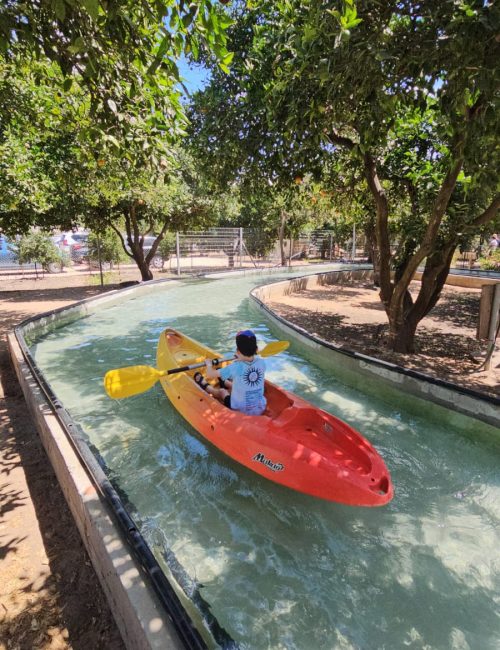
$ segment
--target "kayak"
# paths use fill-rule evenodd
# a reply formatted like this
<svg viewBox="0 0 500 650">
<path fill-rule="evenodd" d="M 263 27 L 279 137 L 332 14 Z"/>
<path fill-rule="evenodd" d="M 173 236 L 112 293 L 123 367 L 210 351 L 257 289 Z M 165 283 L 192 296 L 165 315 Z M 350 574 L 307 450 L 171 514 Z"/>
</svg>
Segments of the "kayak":
<svg viewBox="0 0 500 650">
<path fill-rule="evenodd" d="M 308 495 L 353 506 L 382 506 L 393 498 L 393 488 L 390 475 L 381 456 L 361 434 L 340 419 L 266 380 L 264 389 L 268 407 L 261 416 L 248 415 L 229 409 L 199 386 L 193 379 L 195 370 L 161 376 L 160 382 L 171 403 L 198 432 L 229 457 L 267 479 Z M 157 346 L 157 366 L 159 371 L 165 371 L 208 359 L 222 359 L 220 355 L 178 331 L 169 328 L 162 332 Z"/>
</svg>

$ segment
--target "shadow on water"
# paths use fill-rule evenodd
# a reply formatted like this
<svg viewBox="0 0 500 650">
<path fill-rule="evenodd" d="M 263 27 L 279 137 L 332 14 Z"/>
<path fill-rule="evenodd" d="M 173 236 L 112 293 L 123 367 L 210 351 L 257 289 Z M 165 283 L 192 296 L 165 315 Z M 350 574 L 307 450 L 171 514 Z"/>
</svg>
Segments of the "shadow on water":
<svg viewBox="0 0 500 650">
<path fill-rule="evenodd" d="M 221 352 L 232 351 L 235 330 L 249 326 L 256 329 L 261 342 L 275 338 L 246 299 L 222 313 L 169 313 L 165 306 L 158 316 L 109 328 L 115 314 L 99 314 L 97 328 L 80 321 L 67 328 L 63 346 L 58 331 L 45 337 L 42 369 L 55 390 L 97 451 L 162 567 L 176 565 L 184 591 L 199 603 L 205 602 L 218 621 L 244 647 L 330 648 L 335 647 L 494 647 L 500 635 L 500 625 L 492 604 L 498 590 L 498 573 L 493 560 L 498 544 L 499 499 L 498 450 L 429 420 L 426 413 L 407 415 L 397 402 L 383 402 L 343 385 L 332 373 L 325 372 L 291 351 L 268 360 L 269 377 L 354 425 L 378 448 L 391 472 L 397 493 L 392 503 L 381 509 L 352 508 L 315 499 L 272 483 L 232 461 L 205 440 L 172 408 L 160 387 L 125 401 L 109 402 L 102 387 L 102 377 L 109 368 L 146 363 L 154 366 L 157 338 L 166 325 L 175 327 Z"/>
</svg>

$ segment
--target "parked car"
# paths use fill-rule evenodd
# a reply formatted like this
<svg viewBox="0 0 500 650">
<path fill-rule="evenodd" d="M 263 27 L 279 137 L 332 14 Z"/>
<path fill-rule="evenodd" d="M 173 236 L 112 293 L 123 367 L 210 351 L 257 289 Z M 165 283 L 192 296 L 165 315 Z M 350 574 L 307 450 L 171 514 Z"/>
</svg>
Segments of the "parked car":
<svg viewBox="0 0 500 650">
<path fill-rule="evenodd" d="M 0 266 L 8 266 L 17 263 L 17 258 L 13 246 L 13 242 L 0 232 Z"/>
<path fill-rule="evenodd" d="M 88 232 L 84 231 L 80 232 L 64 232 L 53 237 L 54 243 L 75 262 L 80 262 L 88 258 Z"/>
<path fill-rule="evenodd" d="M 73 233 L 73 239 L 75 243 L 71 247 L 70 254 L 71 258 L 75 261 L 80 261 L 88 259 L 89 252 L 88 243 L 88 233 Z"/>
</svg>

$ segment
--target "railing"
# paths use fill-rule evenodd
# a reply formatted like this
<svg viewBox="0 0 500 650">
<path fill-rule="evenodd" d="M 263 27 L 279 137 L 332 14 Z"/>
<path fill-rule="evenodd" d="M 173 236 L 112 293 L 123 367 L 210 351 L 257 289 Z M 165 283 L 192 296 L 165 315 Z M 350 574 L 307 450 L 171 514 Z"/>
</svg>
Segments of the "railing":
<svg viewBox="0 0 500 650">
<path fill-rule="evenodd" d="M 151 262 L 151 270 L 179 274 L 197 274 L 212 270 L 225 270 L 251 268 L 261 268 L 302 263 L 321 263 L 339 261 L 348 262 L 366 259 L 361 237 L 353 243 L 353 236 L 346 240 L 339 240 L 331 230 L 316 230 L 284 239 L 282 252 L 279 240 L 271 238 L 260 229 L 248 228 L 212 228 L 204 231 L 189 231 L 176 233 L 174 248 L 169 255 L 164 257 L 158 252 Z M 50 264 L 45 270 L 51 273 L 61 272 L 65 266 L 88 272 L 109 271 L 112 267 L 117 268 L 124 265 L 113 264 L 99 259 L 89 259 L 87 245 L 65 247 L 60 262 Z M 33 264 L 20 266 L 16 263 L 14 255 L 9 255 L 0 260 L 0 269 L 28 270 L 32 273 L 34 268 Z M 127 263 L 133 266 L 133 259 Z M 39 271 L 43 273 L 42 268 L 38 265 Z"/>
<path fill-rule="evenodd" d="M 338 242 L 333 231 L 323 230 L 316 230 L 309 233 L 301 233 L 298 237 L 285 239 L 282 252 L 278 241 L 271 240 L 259 229 L 239 228 L 214 228 L 206 231 L 189 231 L 176 234 L 176 250 L 165 263 L 172 272 L 180 273 L 201 272 L 208 269 L 232 269 L 255 268 L 301 262 L 318 263 L 333 261 L 352 261 L 364 258 L 364 249 L 353 245 L 352 239 Z"/>
</svg>

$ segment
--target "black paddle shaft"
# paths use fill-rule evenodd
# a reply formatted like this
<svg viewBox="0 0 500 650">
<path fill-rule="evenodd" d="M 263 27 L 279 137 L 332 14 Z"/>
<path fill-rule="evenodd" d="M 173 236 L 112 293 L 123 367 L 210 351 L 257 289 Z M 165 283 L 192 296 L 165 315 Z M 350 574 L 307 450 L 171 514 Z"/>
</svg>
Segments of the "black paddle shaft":
<svg viewBox="0 0 500 650">
<path fill-rule="evenodd" d="M 166 374 L 168 375 L 188 371 L 194 369 L 203 367 L 207 364 L 204 362 L 196 364 L 189 365 L 168 370 Z M 234 359 L 212 359 L 212 364 L 215 368 L 222 362 L 232 361 Z"/>
</svg>

